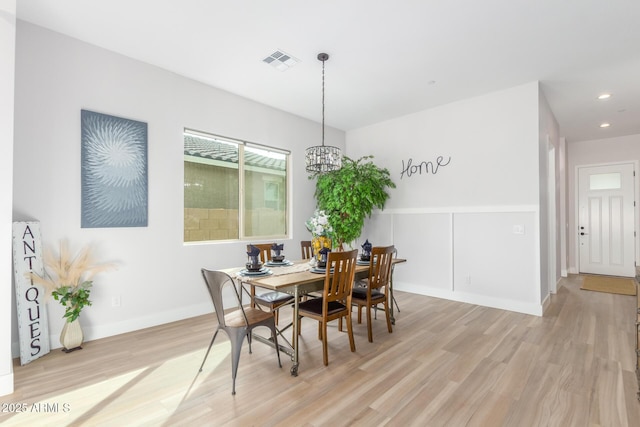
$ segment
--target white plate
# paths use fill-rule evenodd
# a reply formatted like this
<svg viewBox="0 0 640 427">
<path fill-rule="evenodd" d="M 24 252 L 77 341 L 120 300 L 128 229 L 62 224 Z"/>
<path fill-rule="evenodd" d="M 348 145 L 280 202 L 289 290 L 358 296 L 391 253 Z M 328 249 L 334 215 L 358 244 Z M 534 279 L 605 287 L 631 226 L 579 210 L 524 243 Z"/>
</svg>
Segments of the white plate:
<svg viewBox="0 0 640 427">
<path fill-rule="evenodd" d="M 319 268 L 315 267 L 309 270 L 309 271 L 313 273 L 320 274 L 325 274 L 326 272 L 326 268 Z M 332 268 L 330 272 L 333 273 L 334 269 Z"/>
<path fill-rule="evenodd" d="M 264 264 L 271 267 L 291 266 L 294 263 L 286 259 L 281 262 L 278 262 L 268 261 Z"/>
<path fill-rule="evenodd" d="M 239 274 L 243 276 L 263 276 L 272 274 L 272 271 L 268 269 L 264 268 L 263 268 L 259 271 L 249 271 L 245 269 L 241 270 L 240 270 Z"/>
</svg>

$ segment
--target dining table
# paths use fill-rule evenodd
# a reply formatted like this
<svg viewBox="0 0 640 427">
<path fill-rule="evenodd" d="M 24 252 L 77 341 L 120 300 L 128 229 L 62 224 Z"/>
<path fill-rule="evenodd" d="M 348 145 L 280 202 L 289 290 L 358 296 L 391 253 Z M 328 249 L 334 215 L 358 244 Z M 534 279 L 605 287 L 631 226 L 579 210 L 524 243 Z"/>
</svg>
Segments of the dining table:
<svg viewBox="0 0 640 427">
<path fill-rule="evenodd" d="M 307 260 L 292 261 L 286 260 L 281 263 L 269 262 L 265 264 L 263 271 L 253 273 L 241 268 L 230 268 L 222 270 L 234 278 L 242 285 L 248 285 L 271 291 L 277 291 L 292 295 L 293 319 L 297 319 L 300 299 L 306 294 L 323 290 L 326 272 L 322 269 L 318 269 L 313 261 Z M 293 321 L 284 328 L 292 327 L 292 342 L 289 348 L 280 344 L 279 349 L 291 357 L 292 365 L 290 372 L 292 376 L 298 376 L 299 366 L 298 322 Z M 356 264 L 354 283 L 368 277 L 369 271 L 369 261 L 362 261 L 358 260 Z M 393 313 L 393 273 L 390 279 L 389 311 L 392 323 L 395 324 L 395 319 Z M 274 346 L 273 340 L 258 336 L 254 336 L 258 340 Z M 394 258 L 393 265 L 406 262 L 406 259 Z M 281 332 L 280 336 L 284 337 Z"/>
</svg>

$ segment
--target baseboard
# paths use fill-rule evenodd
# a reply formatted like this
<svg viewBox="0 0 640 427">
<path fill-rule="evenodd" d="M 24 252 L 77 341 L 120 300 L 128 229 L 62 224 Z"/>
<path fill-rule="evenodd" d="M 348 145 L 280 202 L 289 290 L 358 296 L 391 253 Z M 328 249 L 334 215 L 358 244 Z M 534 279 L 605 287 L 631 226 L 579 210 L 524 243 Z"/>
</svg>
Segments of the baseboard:
<svg viewBox="0 0 640 427">
<path fill-rule="evenodd" d="M 94 326 L 83 326 L 84 340 L 85 342 L 121 334 L 177 321 L 213 312 L 210 300 L 199 304 L 166 311 L 123 321 Z M 50 335 L 50 347 L 52 350 L 62 348 L 59 337 L 60 331 L 49 331 Z M 12 358 L 20 357 L 19 346 L 17 341 L 12 344 Z"/>
<path fill-rule="evenodd" d="M 11 373 L 4 375 L 0 376 L 0 396 L 3 396 L 14 393 L 14 377 L 13 373 Z"/>
<path fill-rule="evenodd" d="M 439 288 L 420 286 L 404 283 L 394 281 L 394 289 L 411 293 L 445 299 L 471 304 L 511 311 L 538 316 L 543 316 L 543 305 L 494 297 L 452 291 Z"/>
<path fill-rule="evenodd" d="M 551 303 L 551 294 L 547 294 L 547 295 L 543 301 L 542 304 L 542 315 L 544 315 L 544 312 L 547 310 Z"/>
</svg>

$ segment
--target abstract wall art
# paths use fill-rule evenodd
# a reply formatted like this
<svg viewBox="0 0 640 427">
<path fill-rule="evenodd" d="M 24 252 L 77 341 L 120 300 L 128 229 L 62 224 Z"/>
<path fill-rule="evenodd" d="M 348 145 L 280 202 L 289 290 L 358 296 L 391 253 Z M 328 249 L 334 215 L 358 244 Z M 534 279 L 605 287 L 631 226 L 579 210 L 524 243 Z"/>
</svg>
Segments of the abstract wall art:
<svg viewBox="0 0 640 427">
<path fill-rule="evenodd" d="M 138 227 L 147 227 L 148 209 L 148 192 L 147 127 L 146 123 L 94 112 L 81 110 L 81 228 Z"/>
</svg>

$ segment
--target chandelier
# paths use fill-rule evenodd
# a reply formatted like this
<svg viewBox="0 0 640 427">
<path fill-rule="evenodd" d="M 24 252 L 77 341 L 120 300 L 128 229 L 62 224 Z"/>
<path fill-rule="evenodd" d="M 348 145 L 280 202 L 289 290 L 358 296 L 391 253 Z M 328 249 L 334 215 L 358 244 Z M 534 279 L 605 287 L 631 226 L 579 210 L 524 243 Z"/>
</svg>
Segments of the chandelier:
<svg viewBox="0 0 640 427">
<path fill-rule="evenodd" d="M 325 53 L 320 53 L 316 58 L 322 62 L 322 145 L 314 146 L 307 148 L 305 153 L 306 171 L 315 174 L 323 173 L 341 169 L 341 153 L 339 147 L 329 146 L 325 146 L 324 142 L 325 136 L 325 62 L 330 56 Z"/>
</svg>

